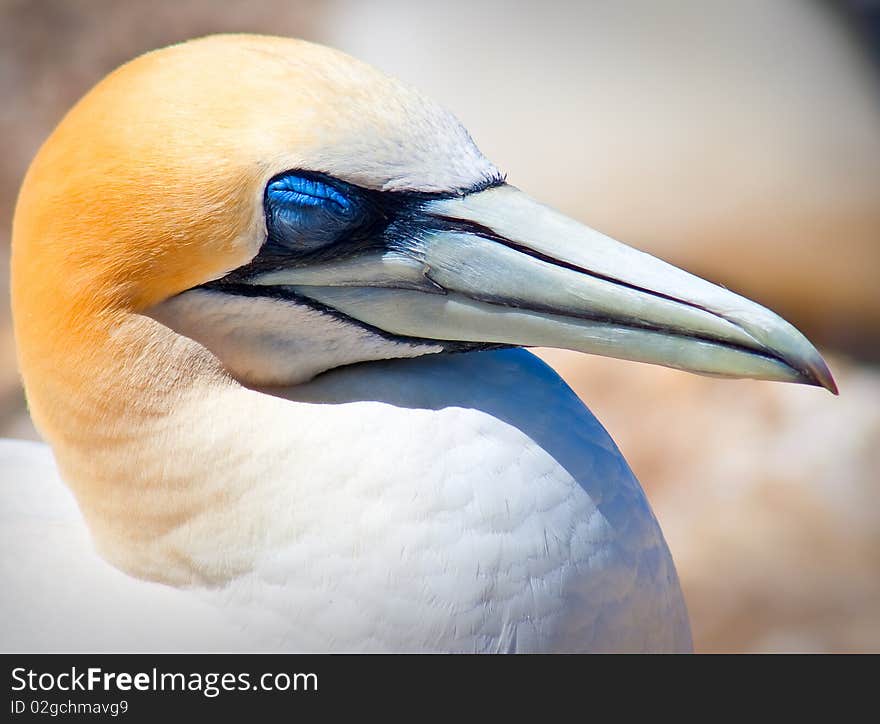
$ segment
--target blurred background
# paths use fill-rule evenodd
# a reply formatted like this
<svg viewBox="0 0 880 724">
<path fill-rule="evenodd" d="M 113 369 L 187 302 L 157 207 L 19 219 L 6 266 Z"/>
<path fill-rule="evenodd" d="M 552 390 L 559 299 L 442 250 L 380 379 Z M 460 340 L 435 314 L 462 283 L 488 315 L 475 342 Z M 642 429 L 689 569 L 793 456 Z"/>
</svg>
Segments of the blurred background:
<svg viewBox="0 0 880 724">
<path fill-rule="evenodd" d="M 0 0 L 0 436 L 34 438 L 16 368 L 7 291 L 10 227 L 16 192 L 30 159 L 69 106 L 108 71 L 141 52 L 187 38 L 226 30 L 298 36 L 338 47 L 414 84 L 456 112 L 486 155 L 509 173 L 508 181 L 591 226 L 768 305 L 798 326 L 825 352 L 842 392 L 838 399 L 821 390 L 770 383 L 714 380 L 660 368 L 546 349 L 539 352 L 563 375 L 609 429 L 649 494 L 677 563 L 689 606 L 697 651 L 880 651 L 880 74 L 880 7 L 866 0 L 825 4 L 806 0 L 562 2 L 507 3 L 476 0 L 418 3 L 401 0 L 240 0 Z"/>
</svg>

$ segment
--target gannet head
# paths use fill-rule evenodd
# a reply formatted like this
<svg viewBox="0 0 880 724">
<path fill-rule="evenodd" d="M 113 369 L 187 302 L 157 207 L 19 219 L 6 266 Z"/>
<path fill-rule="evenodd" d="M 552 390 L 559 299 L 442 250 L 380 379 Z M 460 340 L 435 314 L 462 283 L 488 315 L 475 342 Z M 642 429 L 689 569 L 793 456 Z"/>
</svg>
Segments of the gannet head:
<svg viewBox="0 0 880 724">
<path fill-rule="evenodd" d="M 51 338 L 59 324 L 88 327 L 88 320 L 124 314 L 147 315 L 210 349 L 234 377 L 249 385 L 294 384 L 332 367 L 368 360 L 501 345 L 551 346 L 665 365 L 707 374 L 798 382 L 836 389 L 827 365 L 805 337 L 771 311 L 573 221 L 509 185 L 453 116 L 406 86 L 337 51 L 296 40 L 243 35 L 209 37 L 149 53 L 120 68 L 95 87 L 64 119 L 31 166 L 20 196 L 14 229 L 13 298 L 22 365 L 26 369 L 40 354 L 36 338 Z"/>
</svg>

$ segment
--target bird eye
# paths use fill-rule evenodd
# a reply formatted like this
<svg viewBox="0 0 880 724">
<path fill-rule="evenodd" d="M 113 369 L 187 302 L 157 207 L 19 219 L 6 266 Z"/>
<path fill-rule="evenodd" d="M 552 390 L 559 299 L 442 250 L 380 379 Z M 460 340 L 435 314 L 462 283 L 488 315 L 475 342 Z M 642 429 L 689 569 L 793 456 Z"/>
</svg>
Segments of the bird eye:
<svg viewBox="0 0 880 724">
<path fill-rule="evenodd" d="M 265 204 L 267 227 L 270 241 L 288 247 L 307 250 L 329 244 L 341 238 L 346 231 L 358 225 L 363 212 L 361 205 L 353 195 L 348 194 L 341 183 L 337 186 L 313 176 L 294 173 L 290 173 L 271 180 L 266 189 Z"/>
</svg>

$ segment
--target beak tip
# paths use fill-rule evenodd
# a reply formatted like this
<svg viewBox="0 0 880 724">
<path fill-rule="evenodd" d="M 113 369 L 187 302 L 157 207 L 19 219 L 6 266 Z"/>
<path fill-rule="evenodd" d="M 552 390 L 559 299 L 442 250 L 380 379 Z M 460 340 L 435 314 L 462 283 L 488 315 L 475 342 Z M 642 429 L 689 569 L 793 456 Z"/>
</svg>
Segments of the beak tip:
<svg viewBox="0 0 880 724">
<path fill-rule="evenodd" d="M 823 387 L 833 394 L 835 396 L 839 396 L 839 390 L 837 384 L 829 372 L 827 379 L 821 383 Z"/>
<path fill-rule="evenodd" d="M 835 396 L 839 395 L 838 387 L 830 370 L 827 364 L 821 356 L 817 355 L 817 359 L 813 363 L 808 366 L 807 370 L 811 384 L 825 388 Z"/>
</svg>

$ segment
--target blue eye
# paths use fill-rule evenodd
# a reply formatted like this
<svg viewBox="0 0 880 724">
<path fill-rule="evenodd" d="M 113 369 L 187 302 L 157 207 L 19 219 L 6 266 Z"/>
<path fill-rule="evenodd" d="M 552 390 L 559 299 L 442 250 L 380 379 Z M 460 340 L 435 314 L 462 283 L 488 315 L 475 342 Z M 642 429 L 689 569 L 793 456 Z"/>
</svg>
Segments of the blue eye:
<svg viewBox="0 0 880 724">
<path fill-rule="evenodd" d="M 300 176 L 286 176 L 269 183 L 268 194 L 274 199 L 283 203 L 304 206 L 321 207 L 344 214 L 350 211 L 353 207 L 352 202 L 328 184 Z"/>
<path fill-rule="evenodd" d="M 347 194 L 341 182 L 338 187 L 310 176 L 291 173 L 275 179 L 266 188 L 266 214 L 269 240 L 287 247 L 309 249 L 326 245 L 337 240 L 348 230 L 357 225 L 363 214 L 362 204 L 352 195 Z"/>
</svg>

